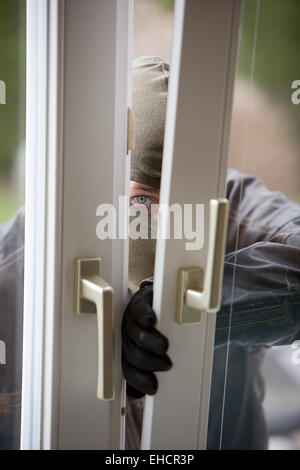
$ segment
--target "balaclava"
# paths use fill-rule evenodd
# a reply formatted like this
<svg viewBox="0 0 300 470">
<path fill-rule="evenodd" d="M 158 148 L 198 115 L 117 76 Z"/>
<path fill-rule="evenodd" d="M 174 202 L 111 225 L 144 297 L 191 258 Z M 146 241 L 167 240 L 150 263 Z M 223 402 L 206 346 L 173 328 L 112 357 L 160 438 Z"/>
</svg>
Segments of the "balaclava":
<svg viewBox="0 0 300 470">
<path fill-rule="evenodd" d="M 159 189 L 160 184 L 164 138 L 169 72 L 169 65 L 163 58 L 150 56 L 136 59 L 133 64 L 133 112 L 135 124 L 135 148 L 131 153 L 131 180 Z M 154 272 L 155 248 L 156 240 L 150 238 L 133 240 L 130 236 L 129 265 L 129 282 L 138 288 L 142 280 L 152 276 Z M 155 232 L 157 221 L 149 217 L 148 222 L 148 231 L 150 236 L 152 224 L 152 233 Z"/>
</svg>

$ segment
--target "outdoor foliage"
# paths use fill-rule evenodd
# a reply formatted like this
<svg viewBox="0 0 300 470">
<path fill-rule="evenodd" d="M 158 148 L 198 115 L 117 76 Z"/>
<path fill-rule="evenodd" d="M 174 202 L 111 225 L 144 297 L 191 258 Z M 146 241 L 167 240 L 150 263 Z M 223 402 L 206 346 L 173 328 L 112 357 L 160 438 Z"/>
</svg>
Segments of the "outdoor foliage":
<svg viewBox="0 0 300 470">
<path fill-rule="evenodd" d="M 0 176 L 7 172 L 11 169 L 13 158 L 19 143 L 24 137 L 25 133 L 25 38 L 26 0 L 0 0 L 0 79 L 6 83 L 6 104 L 0 104 Z"/>
<path fill-rule="evenodd" d="M 257 28 L 256 52 L 254 60 L 254 71 L 253 75 L 254 83 L 287 110 L 293 122 L 297 139 L 300 126 L 300 106 L 295 106 L 291 101 L 291 85 L 293 81 L 300 79 L 300 0 L 262 0 L 258 2 L 254 0 L 245 0 L 242 21 L 242 33 L 240 47 L 238 70 L 241 75 L 249 78 L 251 74 L 251 69 L 257 8 L 259 5 Z"/>
<path fill-rule="evenodd" d="M 300 56 L 299 52 L 300 36 L 300 4 L 299 0 L 260 0 L 259 9 L 254 76 L 256 83 L 270 93 L 279 98 L 290 100 L 290 86 L 292 81 L 296 79 L 300 79 Z M 239 72 L 245 75 L 250 75 L 250 71 L 252 55 L 257 1 L 253 0 L 245 0 L 242 21 L 242 31 L 243 31 L 239 57 Z"/>
</svg>

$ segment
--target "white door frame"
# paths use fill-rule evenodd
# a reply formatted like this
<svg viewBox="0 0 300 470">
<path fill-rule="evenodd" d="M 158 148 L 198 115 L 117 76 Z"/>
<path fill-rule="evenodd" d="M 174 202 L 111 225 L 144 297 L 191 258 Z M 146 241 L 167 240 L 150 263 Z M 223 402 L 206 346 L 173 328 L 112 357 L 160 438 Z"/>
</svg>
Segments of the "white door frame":
<svg viewBox="0 0 300 470">
<path fill-rule="evenodd" d="M 125 398 L 121 377 L 120 356 L 121 345 L 120 332 L 121 313 L 127 298 L 127 272 L 128 244 L 126 240 L 99 240 L 96 236 L 96 210 L 99 203 L 112 203 L 118 208 L 118 196 L 128 194 L 129 170 L 129 159 L 127 155 L 127 110 L 130 103 L 130 75 L 131 69 L 133 0 L 88 0 L 27 0 L 27 106 L 25 258 L 23 370 L 21 449 L 86 448 L 105 449 L 122 448 L 124 440 L 124 420 L 121 416 L 121 407 Z M 116 400 L 102 403 L 96 398 L 97 344 L 95 316 L 77 317 L 73 312 L 73 259 L 77 256 L 97 256 L 102 258 L 103 278 L 114 287 L 116 309 L 115 324 Z"/>
<path fill-rule="evenodd" d="M 174 367 L 167 373 L 158 374 L 159 390 L 154 397 L 146 396 L 142 441 L 142 449 L 204 449 L 206 445 L 216 313 L 203 313 L 201 323 L 179 325 L 175 321 L 178 274 L 179 268 L 197 266 L 204 268 L 204 278 L 208 273 L 208 240 L 212 238 L 211 227 L 210 200 L 224 198 L 225 193 L 233 88 L 237 53 L 241 0 L 196 0 L 177 0 L 175 9 L 174 36 L 168 98 L 160 203 L 171 206 L 175 203 L 186 204 L 205 204 L 204 247 L 196 251 L 185 251 L 185 243 L 189 241 L 184 237 L 180 240 L 157 240 L 153 307 L 158 317 L 158 327 L 170 340 L 169 352 Z"/>
</svg>

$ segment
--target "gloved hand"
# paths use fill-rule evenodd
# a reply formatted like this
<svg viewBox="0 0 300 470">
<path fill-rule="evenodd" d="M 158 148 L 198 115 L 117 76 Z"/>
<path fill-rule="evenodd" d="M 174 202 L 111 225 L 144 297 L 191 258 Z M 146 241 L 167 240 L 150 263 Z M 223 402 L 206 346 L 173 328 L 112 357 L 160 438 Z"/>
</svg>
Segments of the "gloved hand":
<svg viewBox="0 0 300 470">
<path fill-rule="evenodd" d="M 169 346 L 168 339 L 155 328 L 155 324 L 157 320 L 156 316 L 152 308 L 153 288 L 152 284 L 147 284 L 133 295 L 127 306 L 122 322 L 122 367 L 124 376 L 127 382 L 127 394 L 135 398 L 141 398 L 146 394 L 151 395 L 155 394 L 158 388 L 158 381 L 153 371 L 167 371 L 172 367 L 172 363 L 166 352 Z"/>
</svg>

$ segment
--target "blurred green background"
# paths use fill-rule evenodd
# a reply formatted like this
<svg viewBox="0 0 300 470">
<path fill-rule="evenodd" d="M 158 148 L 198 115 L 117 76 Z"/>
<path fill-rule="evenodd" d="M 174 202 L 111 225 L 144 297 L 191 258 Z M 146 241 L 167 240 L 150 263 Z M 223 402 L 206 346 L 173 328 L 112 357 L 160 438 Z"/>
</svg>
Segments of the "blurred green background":
<svg viewBox="0 0 300 470">
<path fill-rule="evenodd" d="M 12 182 L 14 175 L 14 168 L 16 164 L 16 154 L 21 143 L 25 136 L 25 94 L 26 30 L 26 0 L 0 0 L 0 79 L 6 83 L 6 104 L 0 105 L 0 223 L 10 218 L 21 204 L 20 197 L 14 189 Z"/>
<path fill-rule="evenodd" d="M 269 95 L 287 109 L 292 120 L 295 131 L 300 132 L 300 106 L 294 105 L 291 101 L 291 83 L 295 80 L 300 78 L 300 0 L 294 0 L 253 0 L 245 0 L 242 19 L 242 32 L 240 46 L 238 68 L 239 74 L 249 78 L 251 71 L 251 62 L 256 15 L 258 7 L 258 24 L 254 76 L 254 82 Z"/>
<path fill-rule="evenodd" d="M 254 81 L 261 89 L 282 105 L 286 107 L 293 122 L 294 128 L 298 135 L 300 128 L 300 105 L 296 106 L 291 103 L 291 83 L 295 80 L 300 78 L 300 0 L 243 0 L 242 33 L 240 39 L 240 43 L 238 67 L 238 73 L 243 77 L 250 78 L 254 31 L 257 9 L 258 7 L 258 30 L 256 48 L 257 53 L 255 58 Z M 147 0 L 149 2 L 153 1 L 168 11 L 174 11 L 175 0 Z"/>
<path fill-rule="evenodd" d="M 300 203 L 300 106 L 292 103 L 291 98 L 293 90 L 291 86 L 292 82 L 300 78 L 300 0 L 244 0 L 242 18 L 237 71 L 240 77 L 250 81 L 255 30 L 257 26 L 257 30 L 253 75 L 253 81 L 256 89 L 261 90 L 269 101 L 274 107 L 274 111 L 280 110 L 283 119 L 282 126 L 283 132 L 276 132 L 281 129 L 274 129 L 274 147 L 283 138 L 287 128 L 291 138 L 285 149 L 282 143 L 280 160 L 274 157 L 272 165 L 269 169 L 269 179 L 273 176 L 278 185 L 276 189 L 282 190 L 290 198 Z M 280 170 L 288 171 L 291 178 L 286 179 L 278 184 Z M 265 143 L 265 154 L 269 153 L 271 146 Z M 293 174 L 297 175 L 299 183 L 295 185 L 295 178 Z M 270 113 L 266 113 L 265 120 L 271 118 Z M 250 173 L 255 169 L 253 164 Z"/>
</svg>

